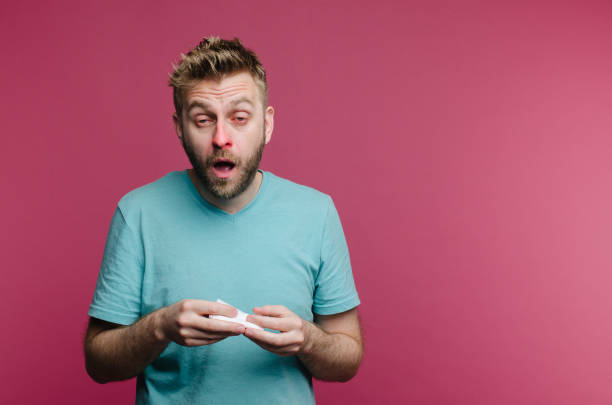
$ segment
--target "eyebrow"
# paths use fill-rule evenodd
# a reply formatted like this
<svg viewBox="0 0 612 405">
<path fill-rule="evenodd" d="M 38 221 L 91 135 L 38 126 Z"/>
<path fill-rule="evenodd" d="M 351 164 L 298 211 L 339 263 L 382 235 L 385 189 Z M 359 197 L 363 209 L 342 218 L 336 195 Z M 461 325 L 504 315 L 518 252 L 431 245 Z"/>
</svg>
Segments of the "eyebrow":
<svg viewBox="0 0 612 405">
<path fill-rule="evenodd" d="M 252 102 L 250 98 L 244 97 L 242 97 L 235 100 L 231 101 L 231 103 L 234 107 L 235 106 L 242 103 L 246 103 L 254 107 L 254 103 Z"/>
<path fill-rule="evenodd" d="M 189 105 L 187 109 L 188 112 L 195 108 L 201 108 L 204 110 L 209 110 L 209 104 L 199 101 L 194 101 L 189 104 Z M 255 106 L 251 99 L 247 97 L 242 97 L 231 101 L 230 104 L 235 107 L 236 106 L 242 103 L 244 103 L 248 104 L 252 107 L 254 108 Z"/>
<path fill-rule="evenodd" d="M 209 108 L 209 105 L 205 103 L 203 103 L 199 101 L 192 101 L 188 106 L 187 111 L 189 112 L 193 109 L 198 107 L 203 109 L 206 110 Z"/>
</svg>

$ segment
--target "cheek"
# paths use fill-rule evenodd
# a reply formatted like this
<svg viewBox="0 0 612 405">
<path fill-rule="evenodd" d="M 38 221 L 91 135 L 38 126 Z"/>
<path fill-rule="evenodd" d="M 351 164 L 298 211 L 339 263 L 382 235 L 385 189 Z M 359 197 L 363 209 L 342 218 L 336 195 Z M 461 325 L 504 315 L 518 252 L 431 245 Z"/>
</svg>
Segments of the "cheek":
<svg viewBox="0 0 612 405">
<path fill-rule="evenodd" d="M 192 138 L 185 138 L 185 143 L 184 148 L 188 149 L 187 152 L 193 155 L 199 159 L 199 160 L 204 161 L 208 156 L 211 152 L 207 150 L 207 146 L 203 145 L 201 141 L 195 140 Z"/>
<path fill-rule="evenodd" d="M 207 148 L 212 147 L 209 142 L 207 142 L 204 136 L 199 135 L 195 135 L 192 133 L 188 132 L 184 133 L 184 137 L 191 147 L 192 150 L 199 153 L 207 153 Z"/>
</svg>

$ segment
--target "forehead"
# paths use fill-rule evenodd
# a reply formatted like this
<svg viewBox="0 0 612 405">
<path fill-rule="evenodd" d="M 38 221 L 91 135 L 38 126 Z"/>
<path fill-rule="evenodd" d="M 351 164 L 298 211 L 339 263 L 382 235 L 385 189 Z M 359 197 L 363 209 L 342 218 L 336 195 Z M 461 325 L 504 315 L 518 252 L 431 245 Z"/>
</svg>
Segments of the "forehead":
<svg viewBox="0 0 612 405">
<path fill-rule="evenodd" d="M 252 76 L 247 72 L 240 72 L 222 76 L 220 79 L 207 79 L 196 82 L 186 93 L 185 97 L 187 106 L 192 103 L 199 100 L 215 103 L 222 103 L 241 98 L 250 99 L 254 105 L 259 102 L 259 90 Z"/>
</svg>

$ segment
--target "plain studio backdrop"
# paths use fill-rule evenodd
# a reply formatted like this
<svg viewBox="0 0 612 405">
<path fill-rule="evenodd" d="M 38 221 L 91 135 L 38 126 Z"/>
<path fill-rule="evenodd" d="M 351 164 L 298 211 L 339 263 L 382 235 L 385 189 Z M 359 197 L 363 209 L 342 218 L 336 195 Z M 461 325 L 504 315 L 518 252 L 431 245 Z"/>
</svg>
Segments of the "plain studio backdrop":
<svg viewBox="0 0 612 405">
<path fill-rule="evenodd" d="M 171 89 L 166 85 L 172 62 L 206 36 L 237 37 L 258 53 L 268 72 L 271 104 L 276 108 L 276 127 L 262 164 L 264 169 L 332 195 L 343 221 L 360 298 L 366 353 L 360 373 L 347 384 L 314 383 L 320 404 L 572 404 L 591 405 L 612 403 L 612 5 L 607 1 L 445 1 L 299 2 L 196 1 L 5 2 L 0 6 L 1 84 L 1 166 L 2 258 L 0 359 L 0 402 L 7 404 L 87 404 L 132 403 L 136 381 L 97 385 L 85 374 L 82 340 L 111 216 L 121 195 L 189 164 L 171 126 Z"/>
</svg>

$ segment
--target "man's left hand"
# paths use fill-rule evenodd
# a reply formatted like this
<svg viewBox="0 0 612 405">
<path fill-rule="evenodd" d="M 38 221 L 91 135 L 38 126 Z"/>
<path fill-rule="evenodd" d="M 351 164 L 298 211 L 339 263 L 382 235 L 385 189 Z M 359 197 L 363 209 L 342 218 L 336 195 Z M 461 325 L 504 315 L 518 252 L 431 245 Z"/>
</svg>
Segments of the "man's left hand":
<svg viewBox="0 0 612 405">
<path fill-rule="evenodd" d="M 254 315 L 248 315 L 247 320 L 264 328 L 280 331 L 282 333 L 275 333 L 267 331 L 258 330 L 253 328 L 247 328 L 244 335 L 264 349 L 281 356 L 289 356 L 304 352 L 308 343 L 312 325 L 295 314 L 284 306 L 276 305 L 268 305 L 266 306 L 253 308 Z"/>
</svg>

